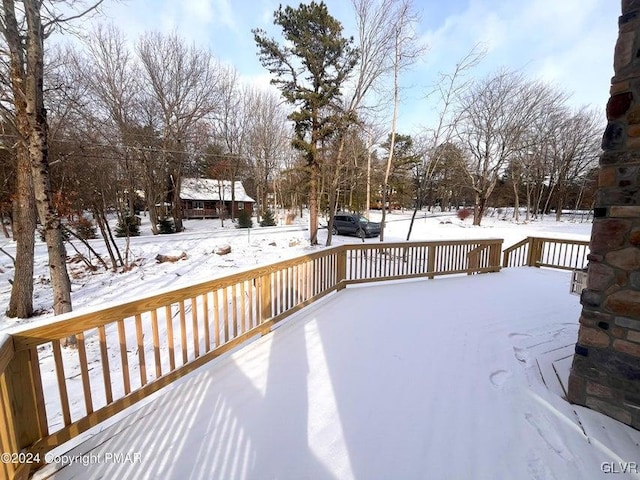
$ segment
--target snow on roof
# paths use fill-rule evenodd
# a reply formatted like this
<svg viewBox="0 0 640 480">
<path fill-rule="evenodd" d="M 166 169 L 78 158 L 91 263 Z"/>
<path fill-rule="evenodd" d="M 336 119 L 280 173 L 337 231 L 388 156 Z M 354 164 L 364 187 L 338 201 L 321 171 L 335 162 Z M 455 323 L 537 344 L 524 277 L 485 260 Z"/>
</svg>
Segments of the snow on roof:
<svg viewBox="0 0 640 480">
<path fill-rule="evenodd" d="M 232 198 L 232 182 L 228 180 L 222 180 L 198 178 L 183 178 L 181 184 L 181 189 L 180 198 L 184 200 L 200 200 L 217 201 L 222 200 L 230 201 Z M 255 200 L 248 196 L 241 182 L 235 180 L 233 187 L 235 191 L 235 201 L 244 202 L 255 202 Z"/>
</svg>

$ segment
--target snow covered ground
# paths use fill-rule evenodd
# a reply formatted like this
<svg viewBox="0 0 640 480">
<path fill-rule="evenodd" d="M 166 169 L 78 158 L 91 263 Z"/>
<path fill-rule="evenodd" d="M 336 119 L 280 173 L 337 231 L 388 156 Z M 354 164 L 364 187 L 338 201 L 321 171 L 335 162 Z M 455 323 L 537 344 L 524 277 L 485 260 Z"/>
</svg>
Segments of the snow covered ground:
<svg viewBox="0 0 640 480">
<path fill-rule="evenodd" d="M 72 303 L 76 311 L 98 308 L 108 303 L 129 301 L 161 290 L 192 284 L 303 254 L 322 247 L 309 247 L 305 216 L 296 220 L 296 225 L 239 230 L 228 220 L 222 229 L 218 220 L 189 220 L 185 222 L 186 230 L 178 234 L 152 236 L 147 217 L 143 217 L 140 237 L 131 238 L 131 257 L 135 262 L 135 267 L 128 271 L 113 272 L 100 269 L 95 272 L 88 271 L 82 263 L 71 263 L 69 267 L 72 284 Z M 567 216 L 560 222 L 556 222 L 548 215 L 544 220 L 515 224 L 509 215 L 495 213 L 483 219 L 483 226 L 473 227 L 470 219 L 461 222 L 452 212 L 432 213 L 420 212 L 413 229 L 411 241 L 481 238 L 503 238 L 505 248 L 530 235 L 564 238 L 589 239 L 591 223 L 582 216 Z M 10 257 L 0 253 L 0 331 L 52 316 L 52 297 L 48 279 L 46 246 L 38 240 L 36 247 L 35 266 L 35 295 L 34 308 L 41 314 L 33 319 L 11 319 L 4 316 L 9 300 L 13 267 Z M 386 241 L 405 241 L 411 214 L 397 212 L 387 216 Z M 180 254 L 187 253 L 187 259 L 173 263 L 158 264 L 155 260 L 157 254 Z M 0 246 L 15 257 L 15 245 L 10 239 L 0 240 Z M 214 253 L 216 248 L 227 244 L 232 246 L 231 255 L 219 256 Z M 359 238 L 340 236 L 334 239 L 333 245 L 350 242 L 361 242 Z M 106 251 L 101 240 L 94 240 L 90 243 L 105 259 Z M 327 229 L 319 231 L 319 243 L 324 246 Z M 371 220 L 380 220 L 380 211 L 372 211 Z M 125 239 L 117 239 L 123 252 Z M 76 243 L 77 248 L 87 254 L 83 246 Z M 378 242 L 378 238 L 370 238 L 366 242 Z M 75 251 L 67 247 L 70 257 Z"/>
<path fill-rule="evenodd" d="M 274 333 L 185 377 L 159 398 L 69 452 L 75 462 L 52 475 L 51 465 L 35 478 L 204 479 L 537 479 L 577 480 L 607 478 L 640 478 L 640 433 L 608 417 L 567 403 L 562 397 L 578 326 L 579 298 L 568 294 L 570 273 L 522 267 L 493 274 L 349 287 L 292 316 Z"/>
</svg>

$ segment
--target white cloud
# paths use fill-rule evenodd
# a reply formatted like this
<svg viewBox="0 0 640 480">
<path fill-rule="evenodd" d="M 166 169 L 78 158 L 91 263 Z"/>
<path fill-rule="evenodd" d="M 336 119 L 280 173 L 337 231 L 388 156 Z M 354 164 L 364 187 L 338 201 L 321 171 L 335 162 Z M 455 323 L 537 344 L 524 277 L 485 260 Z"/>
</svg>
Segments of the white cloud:
<svg viewBox="0 0 640 480">
<path fill-rule="evenodd" d="M 614 46 L 617 33 L 617 18 L 620 3 L 609 0 L 534 0 L 513 2 L 508 0 L 471 0 L 464 12 L 446 18 L 439 28 L 426 32 L 425 38 L 432 47 L 426 65 L 431 70 L 447 71 L 478 42 L 485 43 L 489 53 L 478 72 L 489 72 L 504 66 L 514 69 L 522 69 L 530 76 L 544 78 L 575 94 L 575 100 L 584 103 L 605 104 L 608 93 L 608 84 L 613 71 L 611 66 Z"/>
</svg>

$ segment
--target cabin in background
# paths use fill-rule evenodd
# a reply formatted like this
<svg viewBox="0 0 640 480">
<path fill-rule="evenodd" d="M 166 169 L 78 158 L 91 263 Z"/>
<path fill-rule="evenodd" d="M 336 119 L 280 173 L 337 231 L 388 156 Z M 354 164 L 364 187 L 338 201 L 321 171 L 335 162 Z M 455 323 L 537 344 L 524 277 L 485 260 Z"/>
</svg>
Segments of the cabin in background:
<svg viewBox="0 0 640 480">
<path fill-rule="evenodd" d="M 198 178 L 184 178 L 181 183 L 180 196 L 184 219 L 207 218 L 220 218 L 221 214 L 225 218 L 230 218 L 233 211 L 233 218 L 237 217 L 240 211 L 245 210 L 252 212 L 255 200 L 248 196 L 241 181 L 234 181 Z"/>
</svg>

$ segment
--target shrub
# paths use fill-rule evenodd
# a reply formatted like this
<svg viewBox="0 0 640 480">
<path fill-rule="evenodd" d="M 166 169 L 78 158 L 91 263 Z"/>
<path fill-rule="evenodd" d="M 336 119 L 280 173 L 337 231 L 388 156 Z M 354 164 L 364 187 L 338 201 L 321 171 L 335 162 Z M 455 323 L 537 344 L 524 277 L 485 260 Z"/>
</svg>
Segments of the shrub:
<svg viewBox="0 0 640 480">
<path fill-rule="evenodd" d="M 253 221 L 251 217 L 251 213 L 248 210 L 244 209 L 239 212 L 238 217 L 238 222 L 236 226 L 238 228 L 252 228 L 253 226 Z"/>
<path fill-rule="evenodd" d="M 129 215 L 118 221 L 116 228 L 116 237 L 131 237 L 140 235 L 139 224 L 140 226 L 140 219 L 133 215 Z"/>
<path fill-rule="evenodd" d="M 91 220 L 81 215 L 77 220 L 70 223 L 71 229 L 75 232 L 77 236 L 84 240 L 94 239 L 97 238 L 97 233 L 96 228 L 93 224 Z"/>
<path fill-rule="evenodd" d="M 458 210 L 456 215 L 459 219 L 463 221 L 473 215 L 473 211 L 472 210 L 467 208 L 463 208 L 463 209 Z"/>
<path fill-rule="evenodd" d="M 263 217 L 260 223 L 260 227 L 275 226 L 276 222 L 272 211 L 268 209 L 263 213 Z"/>
<path fill-rule="evenodd" d="M 175 226 L 173 220 L 170 218 L 164 218 L 159 220 L 157 226 L 158 224 L 159 233 L 162 234 L 171 234 L 175 233 Z"/>
</svg>

